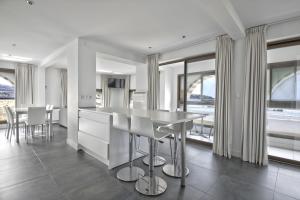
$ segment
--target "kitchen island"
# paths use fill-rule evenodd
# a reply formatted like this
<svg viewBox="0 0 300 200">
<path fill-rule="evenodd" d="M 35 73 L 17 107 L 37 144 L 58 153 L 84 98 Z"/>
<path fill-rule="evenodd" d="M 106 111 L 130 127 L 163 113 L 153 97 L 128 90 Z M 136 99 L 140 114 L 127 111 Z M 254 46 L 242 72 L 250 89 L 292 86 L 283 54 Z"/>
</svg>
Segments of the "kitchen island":
<svg viewBox="0 0 300 200">
<path fill-rule="evenodd" d="M 97 159 L 107 165 L 109 169 L 113 168 L 128 162 L 129 158 L 129 135 L 127 132 L 123 131 L 113 128 L 112 121 L 112 112 L 120 112 L 124 114 L 125 110 L 119 109 L 114 109 L 90 108 L 80 108 L 79 113 L 78 148 L 84 151 Z M 141 157 L 143 154 L 137 153 L 134 148 L 133 154 L 135 159 Z M 147 140 L 144 138 L 139 138 L 136 140 L 139 144 L 143 143 L 147 143 Z M 146 147 L 143 151 L 148 152 Z M 146 146 L 144 145 L 140 145 L 141 147 Z"/>
<path fill-rule="evenodd" d="M 184 112 L 167 112 L 156 110 L 145 110 L 127 109 L 105 108 L 85 108 L 79 110 L 79 129 L 78 138 L 79 148 L 83 149 L 106 164 L 110 169 L 124 163 L 128 162 L 129 138 L 129 134 L 118 130 L 114 129 L 112 125 L 112 116 L 113 112 L 121 113 L 127 115 L 129 120 L 132 116 L 149 117 L 154 124 L 181 124 L 181 163 L 180 167 L 185 170 L 186 166 L 185 144 L 186 140 L 186 122 L 202 117 L 204 115 Z M 139 146 L 144 147 L 148 147 L 146 138 L 140 137 L 144 139 Z M 185 186 L 185 174 L 182 172 L 181 181 L 181 185 Z M 134 150 L 134 158 L 140 157 Z"/>
</svg>

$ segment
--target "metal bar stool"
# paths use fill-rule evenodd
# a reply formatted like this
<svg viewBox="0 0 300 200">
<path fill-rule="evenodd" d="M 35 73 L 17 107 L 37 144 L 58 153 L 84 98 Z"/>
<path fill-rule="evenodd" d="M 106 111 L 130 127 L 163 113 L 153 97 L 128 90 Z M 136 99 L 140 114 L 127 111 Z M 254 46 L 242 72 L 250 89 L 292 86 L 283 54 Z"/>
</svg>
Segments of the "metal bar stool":
<svg viewBox="0 0 300 200">
<path fill-rule="evenodd" d="M 163 143 L 163 141 L 155 141 L 155 144 L 154 144 L 156 151 L 154 153 L 154 166 L 156 167 L 164 165 L 166 163 L 166 159 L 163 157 L 158 155 L 158 147 L 159 143 Z M 143 163 L 147 165 L 149 165 L 149 156 L 147 156 L 143 159 Z M 169 110 L 160 109 L 157 111 L 165 112 L 169 112 Z M 160 125 L 159 123 L 157 127 Z"/>
<path fill-rule="evenodd" d="M 164 173 L 169 176 L 173 177 L 180 178 L 182 174 L 182 170 L 180 162 L 178 158 L 179 152 L 178 154 L 178 149 L 179 135 L 181 132 L 182 125 L 180 124 L 171 124 L 169 125 L 160 127 L 157 129 L 161 132 L 169 132 L 173 134 L 174 136 L 174 148 L 172 148 L 172 138 L 170 138 L 170 146 L 172 163 L 171 163 L 164 165 L 163 170 Z M 186 131 L 188 131 L 192 129 L 193 127 L 193 121 L 190 121 L 186 123 Z M 186 177 L 189 173 L 189 170 L 186 166 L 185 171 L 185 172 Z"/>
<path fill-rule="evenodd" d="M 154 167 L 156 167 L 164 165 L 166 163 L 166 159 L 161 156 L 156 155 L 158 154 L 158 143 L 161 141 L 155 141 L 154 144 L 155 151 L 154 154 L 154 159 L 153 163 Z M 143 159 L 143 162 L 145 165 L 149 165 L 149 160 L 150 156 L 149 155 L 147 156 Z"/>
<path fill-rule="evenodd" d="M 113 127 L 120 130 L 124 131 L 129 132 L 129 166 L 121 169 L 117 172 L 117 177 L 118 179 L 126 182 L 130 182 L 138 180 L 141 177 L 145 175 L 144 170 L 141 169 L 141 168 L 133 166 L 133 140 L 134 136 L 130 131 L 130 126 L 129 121 L 126 115 L 125 114 L 113 113 Z"/>
<path fill-rule="evenodd" d="M 150 196 L 158 195 L 164 193 L 167 188 L 167 184 L 165 180 L 164 180 L 160 177 L 154 175 L 154 157 L 155 147 L 154 142 L 164 138 L 171 134 L 169 133 L 165 133 L 157 132 L 154 128 L 153 122 L 152 122 L 150 118 L 141 117 L 135 116 L 131 116 L 131 132 L 143 136 L 148 137 L 149 141 L 149 153 L 150 157 L 149 162 L 149 175 L 147 176 L 142 177 L 137 181 L 135 185 L 135 189 L 140 193 L 145 195 Z"/>
</svg>

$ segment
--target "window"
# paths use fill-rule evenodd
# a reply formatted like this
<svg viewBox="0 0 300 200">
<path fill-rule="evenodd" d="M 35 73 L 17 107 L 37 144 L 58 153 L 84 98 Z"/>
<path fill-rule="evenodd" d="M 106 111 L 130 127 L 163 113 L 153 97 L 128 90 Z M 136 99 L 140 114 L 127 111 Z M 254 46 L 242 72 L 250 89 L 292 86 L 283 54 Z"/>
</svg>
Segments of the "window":
<svg viewBox="0 0 300 200">
<path fill-rule="evenodd" d="M 103 107 L 103 100 L 102 89 L 96 89 L 96 107 L 100 107 L 99 108 Z"/>
<path fill-rule="evenodd" d="M 189 112 L 204 114 L 205 117 L 194 120 L 194 128 L 186 136 L 193 139 L 199 140 L 210 143 L 214 142 L 213 141 L 214 122 L 215 102 L 216 81 L 215 76 L 215 58 L 209 59 L 192 61 L 187 63 L 186 86 L 186 111 Z"/>
<path fill-rule="evenodd" d="M 2 69 L 0 69 L 0 123 L 6 123 L 6 113 L 4 109 L 4 106 L 8 106 L 13 107 L 15 106 L 15 95 L 14 76 L 14 70 Z"/>
<path fill-rule="evenodd" d="M 184 59 L 180 61 L 160 65 L 160 109 L 172 111 L 180 110 L 190 112 L 204 114 L 205 117 L 194 120 L 194 125 L 193 129 L 187 132 L 187 138 L 195 140 L 200 140 L 209 143 L 213 142 L 214 125 L 215 99 L 216 82 L 215 75 L 215 54 L 210 54 L 197 57 Z"/>
<path fill-rule="evenodd" d="M 268 63 L 268 78 L 269 76 L 268 84 L 270 88 L 268 89 L 269 94 L 267 99 L 270 107 L 291 108 L 295 107 L 297 101 L 300 101 L 300 85 L 296 85 L 300 77 L 300 70 L 296 68 L 299 64 L 299 61 L 295 60 L 291 60 L 293 61 L 288 61 L 272 63 Z"/>
<path fill-rule="evenodd" d="M 215 97 L 215 89 L 216 85 L 215 78 L 215 73 L 214 71 L 210 71 L 208 72 L 201 72 L 190 74 L 187 75 L 187 81 L 188 79 L 187 88 L 187 105 L 214 105 Z M 179 90 L 178 101 L 182 104 L 183 104 L 184 98 L 184 89 L 183 91 L 184 83 L 184 75 L 180 74 L 182 75 L 178 75 Z"/>
<path fill-rule="evenodd" d="M 129 104 L 130 108 L 133 108 L 133 95 L 136 90 L 134 89 L 130 89 L 129 92 Z"/>
<path fill-rule="evenodd" d="M 266 129 L 268 136 L 268 141 L 269 155 L 279 158 L 297 161 L 300 161 L 300 44 L 299 42 L 282 43 L 278 42 L 275 46 L 269 45 L 269 49 L 267 53 L 268 58 L 267 81 L 267 124 Z"/>
</svg>

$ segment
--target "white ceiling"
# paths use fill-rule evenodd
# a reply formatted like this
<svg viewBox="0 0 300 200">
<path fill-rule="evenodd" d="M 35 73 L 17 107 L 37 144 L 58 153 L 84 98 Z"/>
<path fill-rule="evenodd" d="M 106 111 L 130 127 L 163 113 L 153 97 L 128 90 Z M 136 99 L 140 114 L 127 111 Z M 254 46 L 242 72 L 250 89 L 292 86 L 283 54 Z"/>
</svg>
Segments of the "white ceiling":
<svg viewBox="0 0 300 200">
<path fill-rule="evenodd" d="M 30 6 L 23 0 L 0 0 L 0 22 L 1 26 L 0 37 L 0 54 L 11 54 L 16 56 L 29 57 L 38 62 L 55 50 L 77 37 L 84 37 L 105 42 L 131 50 L 147 54 L 155 52 L 162 52 L 186 46 L 215 36 L 219 34 L 228 33 L 234 37 L 238 37 L 243 34 L 243 30 L 247 27 L 284 19 L 300 15 L 300 0 L 294 0 L 171 0 L 87 0 L 34 0 L 34 5 Z M 181 39 L 182 35 L 186 35 L 186 39 Z M 148 46 L 153 47 L 148 50 Z M 12 46 L 13 42 L 16 46 Z"/>
<path fill-rule="evenodd" d="M 231 0 L 245 27 L 249 27 L 257 25 L 270 23 L 286 19 L 300 16 L 300 0 Z"/>
</svg>

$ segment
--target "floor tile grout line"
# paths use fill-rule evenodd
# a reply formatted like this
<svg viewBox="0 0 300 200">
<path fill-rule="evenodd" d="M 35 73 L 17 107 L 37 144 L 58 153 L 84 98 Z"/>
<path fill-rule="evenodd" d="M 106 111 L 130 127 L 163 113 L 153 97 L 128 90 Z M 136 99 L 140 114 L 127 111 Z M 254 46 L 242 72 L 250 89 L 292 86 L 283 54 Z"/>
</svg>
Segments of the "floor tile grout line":
<svg viewBox="0 0 300 200">
<path fill-rule="evenodd" d="M 0 191 L 3 190 L 7 190 L 11 188 L 13 188 L 19 185 L 25 184 L 26 183 L 31 182 L 35 180 L 39 179 L 43 177 L 45 177 L 49 174 L 45 174 L 43 175 L 42 175 L 29 179 L 23 181 L 10 185 L 2 187 L 0 187 Z"/>
<path fill-rule="evenodd" d="M 37 153 L 34 149 L 33 147 L 32 149 L 34 154 L 39 161 L 43 168 L 46 172 L 48 176 L 49 176 L 51 180 L 55 185 L 56 186 L 58 187 L 56 188 L 60 188 L 58 184 L 55 180 L 51 172 L 47 170 L 49 169 L 47 168 L 39 157 Z M 69 197 L 64 192 L 59 189 L 61 195 L 62 195 L 69 200 Z"/>
<path fill-rule="evenodd" d="M 273 196 L 273 200 L 275 199 L 275 195 L 277 184 L 279 172 L 279 168 L 278 168 L 276 177 L 274 189 Z"/>
</svg>

